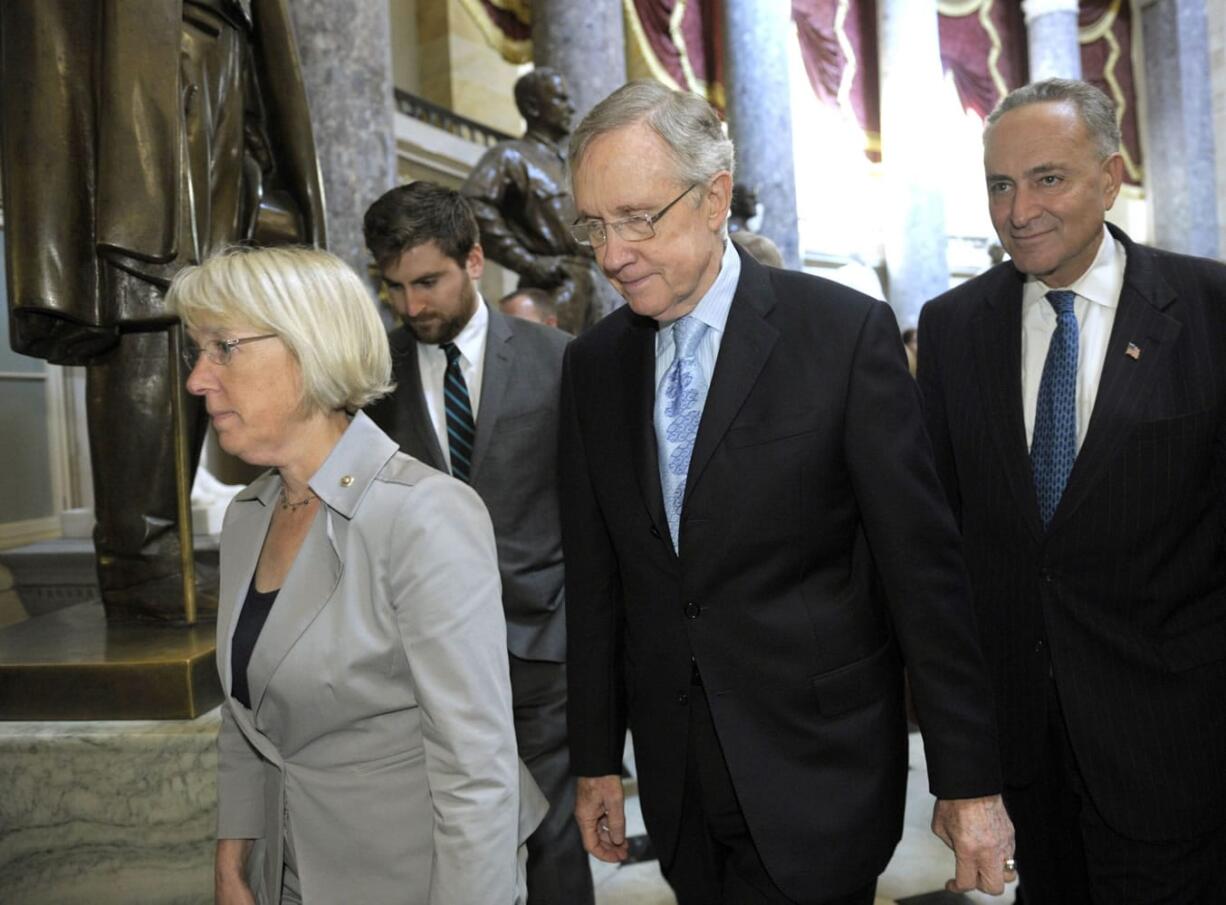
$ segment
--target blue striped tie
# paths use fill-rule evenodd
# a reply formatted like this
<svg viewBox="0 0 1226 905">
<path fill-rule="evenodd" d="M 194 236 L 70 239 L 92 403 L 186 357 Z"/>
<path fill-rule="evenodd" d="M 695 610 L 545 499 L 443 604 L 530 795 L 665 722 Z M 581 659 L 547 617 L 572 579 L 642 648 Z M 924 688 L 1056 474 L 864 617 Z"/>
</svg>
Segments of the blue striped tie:
<svg viewBox="0 0 1226 905">
<path fill-rule="evenodd" d="M 440 346 L 447 358 L 447 365 L 444 377 L 444 403 L 452 475 L 469 484 L 475 434 L 475 424 L 468 389 L 460 367 L 460 352 L 454 343 L 445 343 Z"/>
<path fill-rule="evenodd" d="M 1056 510 L 1072 470 L 1077 452 L 1076 394 L 1079 340 L 1079 330 L 1074 308 L 1075 293 L 1067 290 L 1052 290 L 1045 295 L 1057 314 L 1057 326 L 1052 336 L 1040 383 L 1031 448 L 1031 458 L 1040 513 L 1044 529 L 1048 526 Z"/>
</svg>

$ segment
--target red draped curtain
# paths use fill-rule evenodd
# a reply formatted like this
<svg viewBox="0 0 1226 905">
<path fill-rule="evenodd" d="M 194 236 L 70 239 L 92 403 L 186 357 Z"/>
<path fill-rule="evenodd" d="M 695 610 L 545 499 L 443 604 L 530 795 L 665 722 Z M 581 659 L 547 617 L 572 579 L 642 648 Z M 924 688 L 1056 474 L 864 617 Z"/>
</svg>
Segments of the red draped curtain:
<svg viewBox="0 0 1226 905">
<path fill-rule="evenodd" d="M 1009 91 L 1027 82 L 1027 36 L 1020 5 L 1006 0 L 948 0 L 939 4 L 939 27 L 941 59 L 944 70 L 952 75 L 963 108 L 985 117 Z"/>
<path fill-rule="evenodd" d="M 1122 152 L 1125 162 L 1127 182 L 1140 185 L 1142 179 L 1142 161 L 1138 125 L 1136 88 L 1133 65 L 1132 4 L 1126 0 L 1081 0 L 1079 18 L 1081 50 L 1082 76 L 1105 92 L 1115 103 L 1122 134 Z"/>
<path fill-rule="evenodd" d="M 880 122 L 876 0 L 792 0 L 792 14 L 797 30 L 802 57 L 811 86 L 820 101 L 852 115 L 866 135 L 866 152 L 872 160 L 880 160 Z"/>
<path fill-rule="evenodd" d="M 792 0 L 792 13 L 809 82 L 819 101 L 847 112 L 864 131 L 866 152 L 871 159 L 880 159 L 880 122 L 876 0 Z M 1028 81 L 1027 36 L 1020 5 L 1016 0 L 938 0 L 941 64 L 951 74 L 963 107 L 984 117 L 1008 92 Z M 642 59 L 652 77 L 705 96 L 720 109 L 724 107 L 721 0 L 622 0 L 631 55 Z M 1137 122 L 1132 37 L 1132 4 L 1127 0 L 1080 0 L 1079 21 L 1083 77 L 1105 91 L 1115 102 L 1120 116 L 1128 181 L 1141 182 L 1141 156 Z M 508 59 L 530 47 L 530 0 L 461 0 Z M 784 48 L 764 48 L 764 52 L 784 53 Z"/>
</svg>

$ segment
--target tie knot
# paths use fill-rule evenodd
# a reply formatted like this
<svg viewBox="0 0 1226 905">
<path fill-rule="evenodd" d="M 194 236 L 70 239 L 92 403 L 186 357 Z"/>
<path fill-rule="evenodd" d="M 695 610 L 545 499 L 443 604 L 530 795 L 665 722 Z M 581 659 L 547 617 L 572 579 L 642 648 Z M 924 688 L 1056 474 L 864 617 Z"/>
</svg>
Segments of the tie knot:
<svg viewBox="0 0 1226 905">
<path fill-rule="evenodd" d="M 1046 297 L 1049 302 L 1058 315 L 1065 315 L 1073 312 L 1073 310 L 1076 294 L 1069 290 L 1052 290 L 1046 293 Z"/>
<path fill-rule="evenodd" d="M 701 321 L 687 314 L 678 320 L 673 327 L 673 336 L 677 358 L 682 359 L 693 357 L 707 326 Z"/>
<path fill-rule="evenodd" d="M 448 342 L 440 345 L 446 356 L 449 364 L 454 365 L 458 360 L 461 353 L 457 346 L 452 342 Z"/>
</svg>

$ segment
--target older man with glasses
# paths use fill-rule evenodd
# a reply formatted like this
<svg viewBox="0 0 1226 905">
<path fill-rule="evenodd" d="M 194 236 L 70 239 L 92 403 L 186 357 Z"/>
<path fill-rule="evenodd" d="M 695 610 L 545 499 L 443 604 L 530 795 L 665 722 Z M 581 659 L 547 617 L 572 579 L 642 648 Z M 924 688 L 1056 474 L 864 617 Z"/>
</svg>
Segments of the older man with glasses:
<svg viewBox="0 0 1226 905">
<path fill-rule="evenodd" d="M 653 83 L 634 82 L 618 90 L 589 113 L 570 141 L 577 239 L 592 246 L 602 270 L 627 303 L 572 343 L 564 366 L 561 434 L 563 534 L 567 564 L 571 768 L 578 775 L 576 815 L 588 850 L 605 861 L 623 860 L 627 850 L 619 769 L 625 728 L 633 729 L 644 818 L 679 903 L 867 903 L 901 833 L 907 756 L 902 670 L 909 668 L 936 795 L 933 829 L 958 855 L 952 889 L 1000 892 L 1011 875 L 1012 829 L 1001 803 L 995 728 L 956 530 L 934 469 L 917 395 L 889 307 L 831 282 L 759 265 L 727 240 L 725 228 L 732 185 L 733 149 L 708 103 Z"/>
</svg>

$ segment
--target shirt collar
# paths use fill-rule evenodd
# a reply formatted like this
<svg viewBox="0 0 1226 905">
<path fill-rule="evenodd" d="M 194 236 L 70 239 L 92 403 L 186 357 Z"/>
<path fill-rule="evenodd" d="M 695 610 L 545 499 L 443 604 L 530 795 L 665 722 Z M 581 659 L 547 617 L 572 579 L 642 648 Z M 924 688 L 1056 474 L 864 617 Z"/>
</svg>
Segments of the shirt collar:
<svg viewBox="0 0 1226 905">
<path fill-rule="evenodd" d="M 741 261 L 731 240 L 725 238 L 719 273 L 713 283 L 689 315 L 703 323 L 710 329 L 721 335 L 725 328 L 731 305 L 738 284 L 741 271 Z M 660 328 L 657 335 L 657 350 L 666 337 L 671 337 L 671 328 L 674 321 Z"/>
<path fill-rule="evenodd" d="M 1103 237 L 1094 261 L 1084 274 L 1067 287 L 1051 287 L 1038 278 L 1030 278 L 1038 287 L 1038 296 L 1043 297 L 1050 289 L 1067 289 L 1096 304 L 1109 308 L 1116 308 L 1123 283 L 1124 255 L 1120 246 L 1104 225 Z"/>
</svg>

